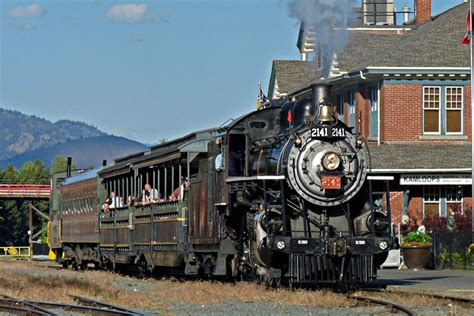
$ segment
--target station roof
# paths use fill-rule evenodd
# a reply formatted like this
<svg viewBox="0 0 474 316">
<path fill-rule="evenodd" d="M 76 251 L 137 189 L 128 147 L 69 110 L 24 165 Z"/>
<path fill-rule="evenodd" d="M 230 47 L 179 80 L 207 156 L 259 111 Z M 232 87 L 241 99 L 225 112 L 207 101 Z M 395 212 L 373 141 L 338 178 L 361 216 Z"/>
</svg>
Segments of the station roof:
<svg viewBox="0 0 474 316">
<path fill-rule="evenodd" d="M 85 171 L 71 177 L 65 179 L 62 183 L 63 187 L 65 185 L 70 185 L 90 180 L 96 178 L 97 174 L 102 168 L 95 168 L 97 169 L 93 169 Z"/>
<path fill-rule="evenodd" d="M 278 89 L 279 93 L 288 93 L 307 83 L 310 78 L 316 78 L 316 68 L 313 62 L 308 61 L 290 60 L 274 60 L 272 67 L 273 77 L 277 79 Z M 271 98 L 272 91 L 268 91 Z"/>
<path fill-rule="evenodd" d="M 469 46 L 459 44 L 466 32 L 466 19 L 469 9 L 469 3 L 462 3 L 432 18 L 424 24 L 412 26 L 403 31 L 397 32 L 351 32 L 349 41 L 342 52 L 338 53 L 334 62 L 337 66 L 330 81 L 349 79 L 344 75 L 364 71 L 368 71 L 384 69 L 397 69 L 403 73 L 403 70 L 424 69 L 429 68 L 436 72 L 451 71 L 455 69 L 464 69 L 469 74 L 470 60 Z M 303 71 L 296 69 L 295 78 L 287 74 L 293 73 L 288 69 L 291 65 L 288 60 L 277 72 L 275 61 L 272 76 L 276 75 L 279 87 L 289 87 L 281 90 L 290 95 L 300 93 L 318 80 L 311 73 L 311 69 L 315 66 L 310 62 L 296 61 L 302 63 L 299 67 L 310 68 Z"/>
<path fill-rule="evenodd" d="M 440 172 L 447 171 L 469 171 L 472 167 L 472 149 L 471 144 L 423 144 L 415 143 L 411 144 L 406 143 L 402 144 L 383 144 L 379 146 L 369 147 L 372 160 L 372 169 L 379 170 L 407 171 L 414 170 L 426 171 L 435 170 Z"/>
<path fill-rule="evenodd" d="M 463 3 L 452 8 L 434 17 L 426 23 L 416 26 L 402 36 L 397 37 L 394 43 L 389 43 L 390 45 L 385 51 L 385 53 L 368 63 L 367 66 L 390 67 L 470 67 L 469 50 L 469 46 L 460 44 L 461 40 L 466 32 L 466 20 L 469 9 L 469 3 Z"/>
</svg>

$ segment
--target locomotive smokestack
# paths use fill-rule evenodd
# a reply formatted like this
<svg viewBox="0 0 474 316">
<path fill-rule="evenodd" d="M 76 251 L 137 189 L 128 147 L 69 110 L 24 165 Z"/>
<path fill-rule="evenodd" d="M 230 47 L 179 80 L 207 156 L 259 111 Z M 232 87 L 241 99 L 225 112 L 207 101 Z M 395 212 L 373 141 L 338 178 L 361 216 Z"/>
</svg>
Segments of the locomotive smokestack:
<svg viewBox="0 0 474 316">
<path fill-rule="evenodd" d="M 320 103 L 324 101 L 328 98 L 329 92 L 329 86 L 325 84 L 317 83 L 312 85 L 312 102 L 315 109 L 318 109 Z"/>
<path fill-rule="evenodd" d="M 71 177 L 72 165 L 72 159 L 71 157 L 67 157 L 67 161 L 66 176 L 67 178 Z"/>
<path fill-rule="evenodd" d="M 329 86 L 325 84 L 319 83 L 317 83 L 312 85 L 312 101 L 313 113 L 318 113 L 319 109 L 319 104 L 325 101 L 329 101 L 327 99 L 329 95 Z"/>
</svg>

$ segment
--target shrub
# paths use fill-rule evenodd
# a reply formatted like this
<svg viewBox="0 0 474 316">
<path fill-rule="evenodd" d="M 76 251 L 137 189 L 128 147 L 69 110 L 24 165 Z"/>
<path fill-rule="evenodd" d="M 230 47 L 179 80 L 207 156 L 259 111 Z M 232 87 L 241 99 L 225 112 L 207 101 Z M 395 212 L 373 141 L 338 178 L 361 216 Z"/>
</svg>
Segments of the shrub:
<svg viewBox="0 0 474 316">
<path fill-rule="evenodd" d="M 431 246 L 432 244 L 432 240 L 431 236 L 426 233 L 420 232 L 409 232 L 404 238 L 402 244 L 403 247 L 422 247 Z"/>
</svg>

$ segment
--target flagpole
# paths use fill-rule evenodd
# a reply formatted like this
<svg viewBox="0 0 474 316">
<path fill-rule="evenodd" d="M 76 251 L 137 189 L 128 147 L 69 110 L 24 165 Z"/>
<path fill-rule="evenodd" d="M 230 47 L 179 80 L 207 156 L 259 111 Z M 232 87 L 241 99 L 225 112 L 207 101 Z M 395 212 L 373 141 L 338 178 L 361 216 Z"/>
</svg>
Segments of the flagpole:
<svg viewBox="0 0 474 316">
<path fill-rule="evenodd" d="M 473 91 L 474 83 L 474 78 L 473 73 L 474 75 L 473 52 L 474 52 L 473 48 L 473 44 L 474 40 L 473 35 L 474 35 L 473 28 L 474 21 L 473 21 L 473 0 L 469 0 L 470 8 L 469 12 L 470 22 L 470 64 L 471 68 L 470 79 L 471 103 L 471 154 L 472 160 L 471 167 L 472 179 L 474 179 L 474 148 L 472 144 L 474 137 L 474 118 L 473 114 L 474 106 L 474 89 Z M 472 198 L 474 198 L 474 181 L 472 182 L 471 203 L 471 207 L 474 208 L 474 206 L 472 202 Z M 472 232 L 473 236 L 472 237 L 474 241 L 474 220 L 472 222 Z M 474 213 L 472 213 L 472 217 L 474 218 Z"/>
</svg>

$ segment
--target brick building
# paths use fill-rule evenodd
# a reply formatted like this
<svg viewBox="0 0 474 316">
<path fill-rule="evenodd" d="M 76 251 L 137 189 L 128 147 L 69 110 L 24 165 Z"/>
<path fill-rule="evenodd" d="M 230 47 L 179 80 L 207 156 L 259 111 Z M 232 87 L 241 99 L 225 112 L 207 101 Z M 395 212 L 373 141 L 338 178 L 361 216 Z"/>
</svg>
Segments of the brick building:
<svg viewBox="0 0 474 316">
<path fill-rule="evenodd" d="M 459 44 L 466 31 L 466 17 L 469 10 L 468 2 L 459 5 L 431 18 L 431 0 L 417 0 L 414 21 L 403 25 L 363 25 L 349 28 L 350 40 L 343 50 L 332 59 L 327 79 L 331 84 L 331 101 L 346 124 L 355 128 L 367 139 L 371 148 L 372 162 L 371 174 L 390 180 L 390 185 L 393 221 L 400 223 L 410 218 L 415 219 L 431 215 L 448 216 L 454 208 L 472 207 L 472 166 L 470 56 L 469 47 Z M 273 99 L 296 99 L 311 96 L 311 84 L 321 79 L 317 42 L 311 33 L 301 30 L 298 45 L 302 57 L 301 61 L 274 61 L 269 86 L 269 96 Z"/>
</svg>

